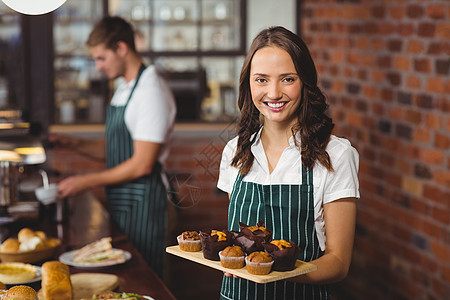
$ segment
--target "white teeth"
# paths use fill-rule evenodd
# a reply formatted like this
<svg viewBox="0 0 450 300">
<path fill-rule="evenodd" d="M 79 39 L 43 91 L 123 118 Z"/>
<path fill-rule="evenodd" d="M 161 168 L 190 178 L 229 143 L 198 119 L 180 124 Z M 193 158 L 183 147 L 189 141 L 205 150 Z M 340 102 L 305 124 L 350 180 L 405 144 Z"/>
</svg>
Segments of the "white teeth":
<svg viewBox="0 0 450 300">
<path fill-rule="evenodd" d="M 278 108 L 283 106 L 284 104 L 285 106 L 285 102 L 276 102 L 274 103 L 267 103 L 268 106 L 274 108 Z"/>
</svg>

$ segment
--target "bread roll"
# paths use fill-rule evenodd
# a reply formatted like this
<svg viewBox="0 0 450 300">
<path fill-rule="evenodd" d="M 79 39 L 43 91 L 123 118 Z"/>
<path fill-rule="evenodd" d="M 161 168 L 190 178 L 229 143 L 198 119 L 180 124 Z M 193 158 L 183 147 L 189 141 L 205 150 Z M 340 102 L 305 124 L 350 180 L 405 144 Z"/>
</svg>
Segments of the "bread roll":
<svg viewBox="0 0 450 300">
<path fill-rule="evenodd" d="M 20 243 L 19 250 L 21 252 L 36 250 L 39 250 L 45 248 L 45 244 L 44 243 L 38 236 L 34 236 Z"/>
<path fill-rule="evenodd" d="M 28 286 L 21 285 L 17 285 L 10 288 L 3 296 L 3 300 L 37 300 L 37 295 L 36 291 L 32 288 Z"/>
<path fill-rule="evenodd" d="M 22 243 L 28 239 L 32 238 L 37 236 L 35 232 L 29 228 L 25 228 L 27 227 L 23 228 L 18 232 L 18 239 L 20 243 Z"/>
<path fill-rule="evenodd" d="M 40 239 L 44 241 L 45 240 L 47 239 L 46 233 L 42 231 L 35 231 L 35 233 Z"/>
<path fill-rule="evenodd" d="M 42 288 L 43 296 L 44 300 L 72 300 L 72 287 L 70 279 L 70 272 L 68 266 L 58 261 L 48 261 L 43 264 L 41 269 L 42 275 Z"/>
<path fill-rule="evenodd" d="M 0 249 L 1 252 L 10 253 L 15 253 L 19 252 L 20 242 L 15 238 L 8 238 L 1 244 Z"/>
</svg>

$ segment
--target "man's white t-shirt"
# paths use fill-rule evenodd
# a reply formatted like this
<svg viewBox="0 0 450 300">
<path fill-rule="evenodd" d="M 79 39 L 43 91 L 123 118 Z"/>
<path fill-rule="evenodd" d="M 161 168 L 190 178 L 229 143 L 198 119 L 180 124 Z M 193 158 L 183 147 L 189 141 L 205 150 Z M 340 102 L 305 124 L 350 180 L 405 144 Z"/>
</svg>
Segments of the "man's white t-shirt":
<svg viewBox="0 0 450 300">
<path fill-rule="evenodd" d="M 163 144 L 158 160 L 163 165 L 168 155 L 169 149 L 167 144 L 169 140 L 176 114 L 176 104 L 172 93 L 167 83 L 158 74 L 154 66 L 148 66 L 143 72 L 136 87 L 125 111 L 125 122 L 133 140 L 145 141 Z M 117 88 L 111 101 L 111 105 L 116 106 L 121 106 L 125 105 L 132 89 L 135 83 L 135 78 L 128 83 L 122 78 L 116 80 Z"/>
<path fill-rule="evenodd" d="M 325 240 L 326 242 L 323 205 L 336 200 L 349 197 L 360 198 L 359 189 L 358 173 L 359 163 L 359 156 L 355 148 L 353 148 L 348 140 L 334 136 L 331 137 L 326 149 L 330 157 L 334 171 L 330 172 L 323 166 L 317 163 L 313 168 L 314 203 L 315 221 L 317 236 L 321 249 L 325 251 Z M 269 174 L 268 162 L 260 138 L 260 130 L 251 149 L 255 159 L 252 167 L 248 174 L 244 176 L 243 181 L 265 185 L 276 184 L 283 184 L 300 185 L 302 178 L 301 156 L 298 148 L 295 144 L 292 136 L 289 141 L 290 145 L 283 152 L 275 169 Z M 237 168 L 230 166 L 236 150 L 238 137 L 236 137 L 227 143 L 223 151 L 218 182 L 217 187 L 230 195 L 239 170 Z M 299 138 L 297 135 L 298 144 L 300 145 Z"/>
</svg>

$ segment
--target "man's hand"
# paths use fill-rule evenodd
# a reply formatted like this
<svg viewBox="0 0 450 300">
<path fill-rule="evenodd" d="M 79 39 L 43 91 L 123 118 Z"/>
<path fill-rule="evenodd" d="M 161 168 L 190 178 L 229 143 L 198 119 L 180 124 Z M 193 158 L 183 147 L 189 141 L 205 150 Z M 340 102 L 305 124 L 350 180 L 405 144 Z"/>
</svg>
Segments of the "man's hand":
<svg viewBox="0 0 450 300">
<path fill-rule="evenodd" d="M 59 182 L 58 186 L 59 194 L 59 198 L 63 198 L 76 195 L 83 191 L 87 188 L 89 187 L 89 179 L 88 181 L 85 175 L 75 175 L 77 176 L 72 176 L 65 179 Z"/>
</svg>

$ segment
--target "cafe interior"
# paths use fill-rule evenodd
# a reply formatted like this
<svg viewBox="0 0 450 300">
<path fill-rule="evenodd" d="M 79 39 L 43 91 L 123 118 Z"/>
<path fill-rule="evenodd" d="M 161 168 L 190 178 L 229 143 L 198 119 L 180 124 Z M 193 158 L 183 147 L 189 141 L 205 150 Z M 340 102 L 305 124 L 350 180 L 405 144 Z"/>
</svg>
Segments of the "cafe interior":
<svg viewBox="0 0 450 300">
<path fill-rule="evenodd" d="M 219 299 L 224 269 L 168 252 L 164 256 L 164 274 L 159 278 L 108 215 L 105 187 L 96 187 L 76 196 L 62 199 L 48 194 L 66 176 L 103 170 L 106 163 L 69 149 L 54 148 L 47 138 L 51 134 L 61 134 L 93 140 L 104 138 L 106 109 L 116 86 L 96 69 L 85 42 L 94 24 L 105 15 L 121 16 L 133 25 L 137 50 L 145 63 L 153 65 L 166 80 L 175 98 L 177 115 L 170 141 L 170 150 L 165 167 L 170 184 L 168 212 L 167 248 L 177 246 L 177 236 L 185 231 L 222 230 L 227 228 L 229 199 L 227 194 L 217 188 L 221 155 L 225 144 L 237 135 L 236 128 L 240 113 L 237 103 L 239 76 L 245 55 L 253 38 L 261 29 L 275 25 L 283 26 L 301 36 L 309 48 L 318 72 L 318 86 L 325 95 L 334 125 L 333 134 L 348 139 L 359 154 L 359 179 L 360 197 L 357 201 L 357 218 L 351 266 L 346 279 L 330 284 L 331 300 L 370 299 L 450 299 L 450 3 L 445 0 L 424 1 L 324 0 L 56 0 L 56 5 L 45 11 L 31 12 L 30 6 L 14 8 L 5 0 L 0 3 L 0 243 L 17 236 L 21 229 L 28 228 L 45 233 L 46 239 L 56 243 L 39 256 L 32 251 L 16 256 L 0 251 L 0 261 L 29 263 L 39 268 L 33 279 L 19 283 L 33 288 L 37 292 L 44 290 L 44 263 L 49 260 L 68 263 L 75 299 L 86 297 L 75 290 L 93 293 L 108 290 L 138 293 L 150 299 Z M 109 236 L 110 244 L 125 253 L 126 262 L 90 267 L 75 264 L 66 254 Z"/>
</svg>

